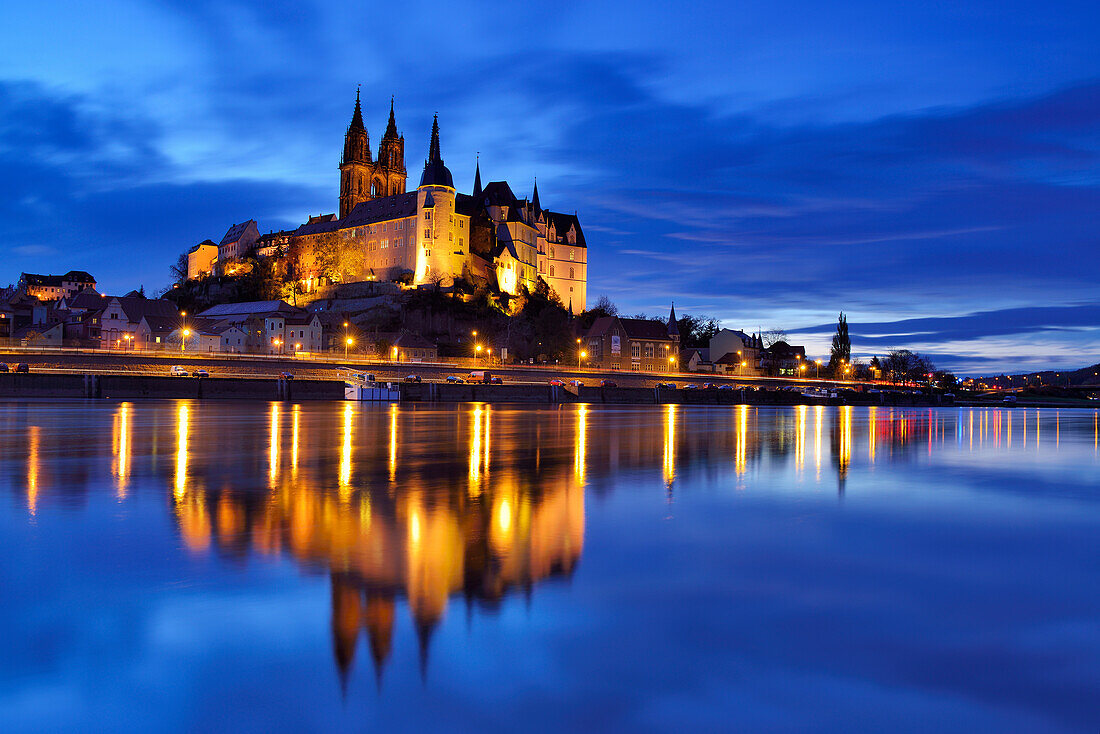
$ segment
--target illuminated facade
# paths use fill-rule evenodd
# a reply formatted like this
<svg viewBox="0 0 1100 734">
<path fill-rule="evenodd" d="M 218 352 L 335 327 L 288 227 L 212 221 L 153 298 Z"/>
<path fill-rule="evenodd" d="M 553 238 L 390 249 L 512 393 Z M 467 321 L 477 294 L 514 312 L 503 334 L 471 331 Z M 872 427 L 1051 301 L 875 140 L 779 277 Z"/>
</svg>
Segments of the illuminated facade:
<svg viewBox="0 0 1100 734">
<path fill-rule="evenodd" d="M 438 284 L 447 288 L 460 278 L 472 284 L 495 284 L 501 291 L 515 295 L 525 289 L 534 292 L 540 279 L 567 306 L 577 313 L 586 307 L 587 261 L 586 242 L 577 216 L 542 209 L 536 184 L 531 199 L 518 199 L 506 182 L 493 182 L 483 187 L 478 164 L 471 195 L 458 192 L 441 154 L 438 118 L 433 123 L 428 154 L 417 190 L 407 192 L 403 136 L 398 135 L 392 106 L 377 160 L 373 160 L 358 98 L 346 136 L 342 159 L 339 215 L 316 217 L 287 235 L 296 277 L 307 292 L 324 282 L 399 281 L 414 285 Z"/>
</svg>

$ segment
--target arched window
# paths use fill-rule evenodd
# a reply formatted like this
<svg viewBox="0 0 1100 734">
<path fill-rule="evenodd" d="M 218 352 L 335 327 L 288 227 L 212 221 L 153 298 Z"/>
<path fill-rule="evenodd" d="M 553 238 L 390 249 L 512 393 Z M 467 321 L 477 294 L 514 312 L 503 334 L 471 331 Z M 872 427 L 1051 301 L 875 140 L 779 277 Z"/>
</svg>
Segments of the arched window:
<svg viewBox="0 0 1100 734">
<path fill-rule="evenodd" d="M 375 179 L 373 183 L 373 188 L 372 195 L 376 197 L 381 197 L 385 196 L 385 190 L 384 183 L 379 179 Z"/>
</svg>

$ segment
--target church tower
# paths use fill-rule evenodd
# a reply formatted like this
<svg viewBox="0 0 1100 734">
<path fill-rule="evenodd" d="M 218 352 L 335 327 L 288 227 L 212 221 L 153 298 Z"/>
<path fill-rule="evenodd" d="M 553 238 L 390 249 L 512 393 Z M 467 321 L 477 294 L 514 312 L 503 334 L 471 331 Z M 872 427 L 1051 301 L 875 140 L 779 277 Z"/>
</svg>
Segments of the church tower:
<svg viewBox="0 0 1100 734">
<path fill-rule="evenodd" d="M 346 133 L 344 149 L 340 164 L 341 180 L 339 217 L 343 218 L 353 209 L 355 205 L 370 198 L 371 175 L 373 166 L 371 158 L 369 136 L 363 122 L 360 104 L 358 89 L 353 116 Z"/>
<path fill-rule="evenodd" d="M 417 196 L 419 224 L 417 228 L 418 242 L 414 282 L 420 284 L 439 281 L 445 286 L 455 272 L 461 272 L 462 257 L 460 252 L 456 252 L 455 213 L 456 194 L 451 173 L 441 158 L 438 119 L 437 114 L 433 121 L 429 153 L 420 182 Z"/>
<path fill-rule="evenodd" d="M 385 192 L 377 195 L 390 196 L 406 192 L 406 171 L 404 159 L 404 137 L 398 134 L 395 118 L 393 100 L 391 97 L 391 107 L 387 127 L 380 144 L 377 165 L 376 178 L 380 178 Z"/>
</svg>

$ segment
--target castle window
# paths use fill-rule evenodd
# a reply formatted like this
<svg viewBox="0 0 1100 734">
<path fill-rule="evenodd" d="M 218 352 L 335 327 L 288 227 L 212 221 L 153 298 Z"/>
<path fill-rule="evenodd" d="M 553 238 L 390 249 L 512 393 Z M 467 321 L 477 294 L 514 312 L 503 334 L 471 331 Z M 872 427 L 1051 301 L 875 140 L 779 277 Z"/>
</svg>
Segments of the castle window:
<svg viewBox="0 0 1100 734">
<path fill-rule="evenodd" d="M 430 211 L 426 211 L 425 210 L 424 215 L 426 221 L 430 221 L 431 219 L 431 213 Z"/>
<path fill-rule="evenodd" d="M 641 353 L 641 349 L 639 343 L 631 343 L 631 355 L 632 359 L 640 359 Z"/>
<path fill-rule="evenodd" d="M 570 248 L 570 253 L 569 257 L 570 261 L 574 261 L 575 259 L 575 250 L 571 249 Z"/>
<path fill-rule="evenodd" d="M 552 265 L 550 265 L 550 270 L 549 275 L 552 277 L 554 277 L 555 272 L 554 271 L 554 266 Z"/>
<path fill-rule="evenodd" d="M 453 215 L 450 215 L 449 217 L 449 221 L 452 225 L 454 223 L 454 219 Z"/>
<path fill-rule="evenodd" d="M 651 344 L 645 344 L 645 357 L 648 359 L 652 359 L 654 356 L 654 346 Z"/>
<path fill-rule="evenodd" d="M 430 229 L 426 229 L 424 233 L 425 240 L 426 239 L 431 239 L 431 231 Z"/>
<path fill-rule="evenodd" d="M 460 248 L 463 247 L 463 239 L 461 236 L 458 240 L 458 244 Z"/>
<path fill-rule="evenodd" d="M 569 278 L 571 279 L 575 279 L 575 272 L 574 268 L 571 267 L 569 270 Z"/>
<path fill-rule="evenodd" d="M 554 249 L 555 248 L 551 247 L 549 249 L 549 256 L 550 258 L 554 258 Z"/>
<path fill-rule="evenodd" d="M 454 236 L 453 232 L 449 232 L 448 235 L 449 242 L 454 240 Z"/>
</svg>

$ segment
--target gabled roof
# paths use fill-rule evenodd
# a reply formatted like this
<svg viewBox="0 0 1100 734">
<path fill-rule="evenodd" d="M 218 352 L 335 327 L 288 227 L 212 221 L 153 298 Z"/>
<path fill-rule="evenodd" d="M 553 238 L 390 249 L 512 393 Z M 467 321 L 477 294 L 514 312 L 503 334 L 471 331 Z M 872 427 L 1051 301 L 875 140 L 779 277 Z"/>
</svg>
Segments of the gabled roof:
<svg viewBox="0 0 1100 734">
<path fill-rule="evenodd" d="M 681 351 L 681 360 L 685 362 L 689 361 L 693 354 L 698 354 L 701 362 L 710 362 L 710 352 L 709 348 L 688 348 Z"/>
<path fill-rule="evenodd" d="M 87 288 L 63 299 L 66 306 L 69 310 L 75 310 L 79 309 L 88 310 L 96 310 L 104 308 L 109 300 L 97 292 L 92 288 Z"/>
<path fill-rule="evenodd" d="M 599 336 L 611 330 L 618 325 L 628 338 L 635 339 L 671 341 L 667 329 L 667 325 L 659 321 L 653 321 L 641 319 L 624 318 L 615 316 L 607 316 L 597 318 L 588 332 L 588 336 Z"/>
<path fill-rule="evenodd" d="M 557 231 L 558 235 L 564 237 L 572 226 L 576 232 L 576 246 L 586 247 L 586 242 L 577 216 L 573 214 L 567 214 L 548 211 L 543 209 L 548 221 L 553 223 Z"/>
<path fill-rule="evenodd" d="M 485 186 L 481 198 L 488 205 L 516 206 L 516 198 L 509 185 L 506 181 L 494 181 Z"/>
<path fill-rule="evenodd" d="M 420 335 L 408 332 L 404 332 L 393 342 L 393 346 L 408 349 L 435 349 L 436 345 Z"/>
<path fill-rule="evenodd" d="M 191 248 L 188 252 L 191 253 L 197 252 L 200 248 L 205 246 L 212 247 L 218 247 L 212 240 L 208 239 L 197 244 Z"/>
<path fill-rule="evenodd" d="M 797 354 L 805 356 L 805 348 L 802 346 L 793 346 L 784 341 L 778 341 L 763 350 L 770 355 L 780 357 L 793 356 Z"/>
<path fill-rule="evenodd" d="M 289 234 L 297 236 L 321 233 L 362 226 L 390 220 L 415 216 L 417 212 L 417 192 L 413 191 L 386 197 L 382 197 L 360 202 L 342 219 L 324 220 L 313 222 L 314 218 Z"/>
<path fill-rule="evenodd" d="M 72 270 L 62 276 L 63 280 L 68 281 L 77 282 L 96 283 L 94 277 L 89 273 L 85 271 L 80 271 Z"/>
<path fill-rule="evenodd" d="M 249 220 L 239 224 L 235 224 L 230 227 L 218 245 L 226 245 L 238 241 L 244 235 L 250 224 L 255 226 L 255 220 Z"/>
<path fill-rule="evenodd" d="M 150 299 L 141 297 L 124 296 L 111 299 L 118 301 L 123 312 L 129 322 L 138 324 L 145 315 L 162 316 L 179 318 L 176 304 L 165 299 Z"/>
<path fill-rule="evenodd" d="M 169 334 L 181 327 L 181 320 L 179 316 L 172 317 L 166 316 L 146 315 L 140 320 L 145 322 L 147 326 L 152 333 L 158 333 Z"/>
<path fill-rule="evenodd" d="M 272 301 L 249 302 L 220 304 L 205 310 L 198 314 L 199 317 L 208 318 L 241 315 L 255 315 L 275 312 L 290 313 L 296 313 L 300 310 L 281 300 L 270 300 Z"/>
<path fill-rule="evenodd" d="M 717 360 L 715 360 L 715 364 L 732 365 L 738 365 L 741 361 L 745 361 L 742 356 L 737 354 L 735 351 L 731 353 L 727 353 Z"/>
</svg>

